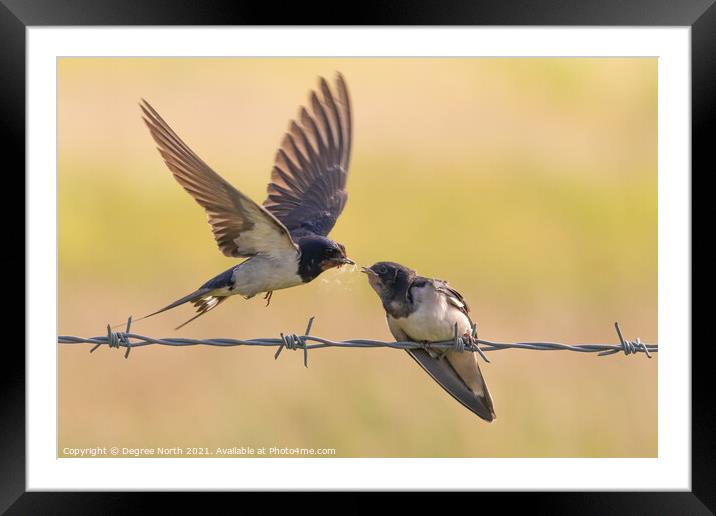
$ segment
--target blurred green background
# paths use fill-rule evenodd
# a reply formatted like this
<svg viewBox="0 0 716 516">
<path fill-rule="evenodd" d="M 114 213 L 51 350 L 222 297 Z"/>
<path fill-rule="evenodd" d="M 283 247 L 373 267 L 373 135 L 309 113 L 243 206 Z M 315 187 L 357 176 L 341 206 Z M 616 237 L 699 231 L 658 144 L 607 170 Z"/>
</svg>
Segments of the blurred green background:
<svg viewBox="0 0 716 516">
<path fill-rule="evenodd" d="M 425 275 L 446 279 L 466 296 L 483 339 L 614 343 L 613 322 L 619 320 L 627 335 L 657 343 L 657 59 L 610 58 L 486 59 L 470 58 L 330 59 L 228 58 L 105 59 L 73 58 L 58 61 L 59 334 L 101 336 L 106 325 L 146 314 L 187 293 L 236 262 L 219 253 L 201 208 L 179 187 L 163 163 L 141 119 L 137 100 L 145 97 L 201 157 L 238 188 L 261 203 L 280 138 L 320 74 L 331 79 L 337 69 L 347 78 L 354 109 L 354 138 L 348 204 L 331 236 L 346 245 L 349 255 L 362 266 L 382 259 L 403 262 Z M 488 425 L 456 403 L 402 351 L 326 349 L 309 353 L 309 368 L 304 370 L 301 353 L 286 352 L 275 362 L 272 349 L 150 346 L 133 350 L 127 361 L 119 350 L 102 348 L 89 355 L 89 345 L 60 345 L 59 350 L 59 448 L 97 446 L 296 447 L 335 448 L 338 457 L 654 457 L 657 453 L 657 357 L 594 356 L 568 352 L 494 351 L 482 367 L 495 402 L 497 420 Z M 332 339 L 358 338 L 391 339 L 380 303 L 359 271 L 328 271 L 311 284 L 275 293 L 269 309 L 259 296 L 247 302 L 238 296 L 176 333 L 173 328 L 193 314 L 187 305 L 135 325 L 134 331 L 151 336 L 254 338 L 304 330 L 308 316 L 317 315 L 313 333 Z"/>
</svg>

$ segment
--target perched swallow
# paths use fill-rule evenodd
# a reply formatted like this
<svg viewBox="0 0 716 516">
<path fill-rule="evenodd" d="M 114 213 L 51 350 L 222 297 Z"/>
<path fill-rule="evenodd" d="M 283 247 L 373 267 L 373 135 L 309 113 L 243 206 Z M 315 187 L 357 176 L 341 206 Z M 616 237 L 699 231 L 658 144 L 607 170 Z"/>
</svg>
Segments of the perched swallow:
<svg viewBox="0 0 716 516">
<path fill-rule="evenodd" d="M 259 293 L 266 293 L 267 307 L 274 290 L 283 289 L 310 282 L 327 269 L 355 263 L 346 256 L 345 247 L 327 237 L 344 207 L 347 199 L 346 184 L 351 151 L 352 133 L 351 109 L 348 91 L 343 76 L 337 74 L 335 96 L 323 78 L 319 80 L 320 97 L 314 90 L 310 94 L 310 110 L 302 107 L 296 120 L 292 121 L 277 152 L 267 190 L 268 196 L 261 206 L 236 189 L 213 170 L 186 145 L 149 103 L 144 100 L 140 104 L 146 123 L 162 157 L 178 182 L 207 212 L 208 220 L 219 248 L 225 256 L 249 258 L 206 282 L 196 290 L 146 317 L 154 315 L 191 301 L 199 313 L 181 325 L 177 329 L 211 310 L 233 295 L 239 294 L 248 299 Z"/>
<path fill-rule="evenodd" d="M 386 313 L 389 328 L 396 341 L 437 342 L 453 339 L 456 323 L 459 335 L 470 335 L 472 328 L 468 305 L 460 293 L 449 286 L 445 281 L 418 276 L 414 270 L 393 262 L 379 262 L 369 267 L 363 267 L 361 271 L 368 275 L 368 281 L 380 298 Z M 443 354 L 423 349 L 406 350 L 434 380 L 463 405 L 489 423 L 496 417 L 491 396 L 480 369 L 475 352 L 450 350 Z"/>
</svg>

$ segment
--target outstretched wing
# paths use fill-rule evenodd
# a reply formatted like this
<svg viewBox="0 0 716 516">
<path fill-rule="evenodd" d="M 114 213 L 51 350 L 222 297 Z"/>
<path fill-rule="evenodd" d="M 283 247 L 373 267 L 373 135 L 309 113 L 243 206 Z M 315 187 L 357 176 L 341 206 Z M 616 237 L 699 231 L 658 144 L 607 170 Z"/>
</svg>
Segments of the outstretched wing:
<svg viewBox="0 0 716 516">
<path fill-rule="evenodd" d="M 336 96 L 332 92 L 324 78 L 320 78 L 320 96 L 313 90 L 310 95 L 310 112 L 302 106 L 298 119 L 291 122 L 276 156 L 270 182 L 267 188 L 268 196 L 263 205 L 282 222 L 293 233 L 302 230 L 326 236 L 331 231 L 347 200 L 346 183 L 351 150 L 352 128 L 350 100 L 344 78 L 338 73 L 336 81 Z"/>
<path fill-rule="evenodd" d="M 143 118 L 151 133 L 165 162 L 181 186 L 206 210 L 213 233 L 220 249 L 226 256 L 237 257 L 246 257 L 261 254 L 272 255 L 298 251 L 286 227 L 269 212 L 236 189 L 214 171 L 187 146 L 152 107 L 144 99 L 140 105 L 144 114 Z"/>
</svg>

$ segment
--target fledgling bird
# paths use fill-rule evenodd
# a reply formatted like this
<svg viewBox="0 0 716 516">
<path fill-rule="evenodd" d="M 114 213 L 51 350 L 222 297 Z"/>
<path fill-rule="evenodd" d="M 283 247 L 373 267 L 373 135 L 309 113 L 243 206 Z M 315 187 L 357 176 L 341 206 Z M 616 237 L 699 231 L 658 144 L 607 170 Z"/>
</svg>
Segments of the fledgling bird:
<svg viewBox="0 0 716 516">
<path fill-rule="evenodd" d="M 351 107 L 346 83 L 342 75 L 337 73 L 335 96 L 325 79 L 319 78 L 320 97 L 314 90 L 310 94 L 310 110 L 302 107 L 296 120 L 292 120 L 275 157 L 266 199 L 261 206 L 236 189 L 213 170 L 187 146 L 145 99 L 140 104 L 146 123 L 162 157 L 178 182 L 205 210 L 218 246 L 225 256 L 249 258 L 206 282 L 196 290 L 146 317 L 154 315 L 191 301 L 199 313 L 181 325 L 178 329 L 219 305 L 230 296 L 238 294 L 248 299 L 265 291 L 268 306 L 274 290 L 283 289 L 310 282 L 327 269 L 355 263 L 346 256 L 345 247 L 327 237 L 344 207 L 347 199 L 346 184 L 351 151 L 352 133 Z"/>
<path fill-rule="evenodd" d="M 469 316 L 469 307 L 461 294 L 449 286 L 445 281 L 418 276 L 414 270 L 394 262 L 379 262 L 369 267 L 363 267 L 361 271 L 367 274 L 369 283 L 381 299 L 386 315 L 389 328 L 396 341 L 437 342 L 454 339 L 455 324 L 460 335 L 471 334 L 472 322 Z M 436 382 L 467 408 L 489 423 L 496 417 L 491 396 L 480 369 L 475 352 L 449 350 L 444 354 L 423 349 L 408 349 L 407 351 Z"/>
</svg>

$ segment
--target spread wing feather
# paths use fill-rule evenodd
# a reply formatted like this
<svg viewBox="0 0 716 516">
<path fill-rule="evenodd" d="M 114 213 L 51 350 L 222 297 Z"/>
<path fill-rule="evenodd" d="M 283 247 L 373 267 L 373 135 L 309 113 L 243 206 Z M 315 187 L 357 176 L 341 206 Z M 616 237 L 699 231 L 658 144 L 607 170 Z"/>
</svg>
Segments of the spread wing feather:
<svg viewBox="0 0 716 516">
<path fill-rule="evenodd" d="M 325 235 L 331 231 L 344 207 L 347 199 L 346 185 L 352 142 L 352 126 L 350 100 L 344 79 L 339 73 L 336 80 L 336 92 L 335 96 L 324 78 L 319 79 L 320 96 L 314 91 L 310 92 L 309 101 L 310 111 L 303 106 L 296 120 L 291 121 L 276 156 L 270 182 L 267 188 L 268 197 L 263 203 L 266 209 L 274 215 L 294 234 L 304 231 Z"/>
<path fill-rule="evenodd" d="M 259 254 L 272 255 L 284 253 L 299 253 L 286 227 L 266 209 L 256 203 L 236 189 L 213 170 L 190 149 L 169 126 L 150 104 L 143 100 L 140 105 L 144 115 L 144 120 L 165 162 L 181 186 L 206 210 L 211 227 L 219 248 L 226 256 L 237 257 L 247 257 Z"/>
</svg>

